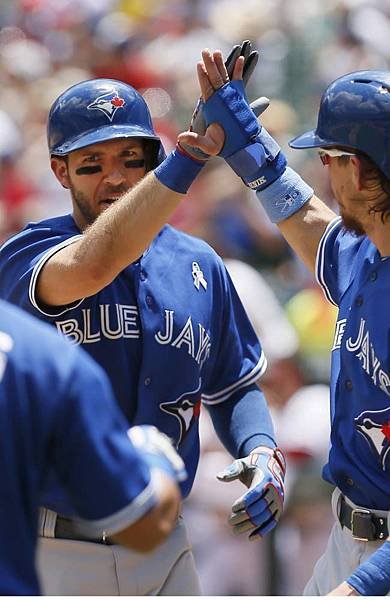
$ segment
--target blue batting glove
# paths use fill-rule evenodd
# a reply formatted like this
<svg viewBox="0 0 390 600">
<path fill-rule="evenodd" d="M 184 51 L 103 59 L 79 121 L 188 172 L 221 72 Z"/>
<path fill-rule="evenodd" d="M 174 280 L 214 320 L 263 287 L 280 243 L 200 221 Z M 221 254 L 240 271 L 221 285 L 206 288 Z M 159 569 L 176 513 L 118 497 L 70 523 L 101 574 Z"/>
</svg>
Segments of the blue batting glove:
<svg viewBox="0 0 390 600">
<path fill-rule="evenodd" d="M 248 487 L 248 491 L 234 502 L 229 522 L 236 534 L 250 531 L 249 540 L 260 539 L 275 527 L 281 516 L 283 508 L 284 492 L 285 460 L 282 452 L 279 448 L 257 447 L 247 457 L 236 460 L 216 477 L 221 481 L 228 482 L 238 479 Z"/>
<path fill-rule="evenodd" d="M 225 65 L 229 79 L 232 79 L 235 64 L 238 56 L 244 56 L 243 75 L 243 83 L 246 87 L 252 75 L 257 63 L 259 55 L 258 50 L 252 50 L 252 45 L 249 40 L 245 40 L 239 45 L 234 45 L 225 61 Z M 190 126 L 190 130 L 200 135 L 205 135 L 206 129 L 206 124 L 203 112 L 203 102 L 200 98 L 196 104 L 191 120 Z M 182 142 L 180 144 L 186 153 L 203 162 L 211 157 L 199 149 Z M 264 102 L 259 112 L 263 112 L 269 103 L 269 101 L 265 107 Z M 261 101 L 266 100 L 265 98 L 260 98 Z"/>
<path fill-rule="evenodd" d="M 220 123 L 225 133 L 225 142 L 220 154 L 237 174 L 241 177 L 246 185 L 256 191 L 260 191 L 266 188 L 283 174 L 287 166 L 287 161 L 278 144 L 259 123 L 254 112 L 248 102 L 245 93 L 243 81 L 239 80 L 233 80 L 220 88 L 202 105 L 207 127 L 214 122 Z"/>
<path fill-rule="evenodd" d="M 132 426 L 128 431 L 128 435 L 132 443 L 152 469 L 157 468 L 166 472 L 177 482 L 182 482 L 187 479 L 187 474 L 183 460 L 175 450 L 168 436 L 160 432 L 156 427 L 148 425 Z"/>
</svg>

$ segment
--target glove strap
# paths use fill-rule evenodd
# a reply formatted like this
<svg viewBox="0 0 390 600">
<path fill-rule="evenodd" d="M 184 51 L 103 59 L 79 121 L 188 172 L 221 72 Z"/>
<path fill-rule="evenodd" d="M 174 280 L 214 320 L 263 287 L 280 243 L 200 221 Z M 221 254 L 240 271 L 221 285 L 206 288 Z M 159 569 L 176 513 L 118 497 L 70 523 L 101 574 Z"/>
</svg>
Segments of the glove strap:
<svg viewBox="0 0 390 600">
<path fill-rule="evenodd" d="M 285 457 L 282 451 L 279 447 L 272 448 L 265 446 L 259 446 L 251 451 L 249 455 L 251 457 L 251 463 L 255 464 L 258 454 L 263 454 L 261 455 L 268 454 L 272 458 L 276 460 L 280 467 L 284 477 L 286 470 L 286 462 Z M 253 460 L 252 458 L 253 454 Z"/>
<path fill-rule="evenodd" d="M 225 142 L 220 154 L 223 158 L 229 157 L 252 142 L 260 132 L 260 128 L 255 115 L 251 109 L 246 99 L 245 94 L 244 85 L 242 80 L 235 80 L 226 84 L 214 92 L 210 98 L 204 104 L 203 111 L 207 126 L 215 122 L 220 124 L 225 132 Z"/>
<path fill-rule="evenodd" d="M 244 148 L 230 157 L 226 158 L 226 161 L 230 166 L 243 180 L 247 186 L 256 191 L 261 191 L 269 186 L 282 175 L 286 168 L 287 164 L 285 156 L 275 142 L 275 146 L 266 147 L 260 142 L 257 142 Z"/>
<path fill-rule="evenodd" d="M 203 167 L 205 163 L 197 160 L 186 153 L 178 146 L 177 146 L 158 167 L 154 171 L 156 178 L 163 184 L 170 189 L 181 194 L 185 194 Z"/>
</svg>

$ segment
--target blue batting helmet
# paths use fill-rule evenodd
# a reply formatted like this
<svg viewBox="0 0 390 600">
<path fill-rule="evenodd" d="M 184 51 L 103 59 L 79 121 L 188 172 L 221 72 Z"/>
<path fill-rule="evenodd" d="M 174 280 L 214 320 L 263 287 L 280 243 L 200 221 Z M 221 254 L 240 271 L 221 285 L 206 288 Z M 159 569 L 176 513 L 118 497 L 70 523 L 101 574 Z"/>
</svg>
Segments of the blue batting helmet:
<svg viewBox="0 0 390 600">
<path fill-rule="evenodd" d="M 390 178 L 390 71 L 357 71 L 336 79 L 325 91 L 322 97 L 319 111 L 317 128 L 307 132 L 293 139 L 289 144 L 293 148 L 302 149 L 306 148 L 344 146 L 360 151 L 368 155 L 387 177 Z"/>
<path fill-rule="evenodd" d="M 160 139 L 155 133 L 148 108 L 142 96 L 130 85 L 113 79 L 94 79 L 81 82 L 69 88 L 56 99 L 51 108 L 48 119 L 47 132 L 49 150 L 51 155 L 62 156 L 90 145 L 117 138 L 135 137 L 150 140 L 155 146 L 155 158 L 153 167 L 160 163 L 166 156 Z"/>
</svg>

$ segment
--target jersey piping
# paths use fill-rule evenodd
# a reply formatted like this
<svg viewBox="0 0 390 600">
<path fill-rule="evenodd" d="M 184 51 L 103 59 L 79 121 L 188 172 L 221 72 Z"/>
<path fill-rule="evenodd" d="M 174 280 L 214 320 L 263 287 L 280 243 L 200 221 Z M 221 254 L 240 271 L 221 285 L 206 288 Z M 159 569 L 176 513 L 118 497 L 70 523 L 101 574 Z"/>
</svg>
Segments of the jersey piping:
<svg viewBox="0 0 390 600">
<path fill-rule="evenodd" d="M 202 394 L 202 402 L 205 404 L 217 404 L 226 400 L 236 391 L 240 388 L 254 383 L 265 371 L 267 367 L 267 361 L 263 351 L 256 366 L 248 373 L 233 384 L 225 388 L 214 394 L 209 395 L 205 394 Z"/>
<path fill-rule="evenodd" d="M 324 267 L 325 263 L 324 258 L 324 254 L 326 246 L 326 242 L 328 238 L 333 230 L 341 221 L 341 217 L 337 217 L 328 224 L 323 235 L 320 240 L 316 256 L 315 271 L 316 280 L 322 289 L 327 300 L 333 305 L 338 306 L 338 304 L 332 296 L 331 292 L 329 288 L 326 283 L 324 276 Z"/>
<path fill-rule="evenodd" d="M 46 263 L 52 256 L 62 249 L 74 243 L 80 239 L 83 236 L 80 234 L 67 239 L 55 246 L 49 249 L 41 258 L 35 266 L 32 273 L 29 288 L 29 298 L 32 305 L 43 315 L 49 317 L 57 317 L 63 315 L 68 311 L 77 307 L 80 306 L 84 299 L 78 300 L 74 303 L 62 307 L 58 313 L 54 308 L 52 312 L 45 312 L 39 305 L 36 299 L 36 286 L 39 274 Z"/>
</svg>

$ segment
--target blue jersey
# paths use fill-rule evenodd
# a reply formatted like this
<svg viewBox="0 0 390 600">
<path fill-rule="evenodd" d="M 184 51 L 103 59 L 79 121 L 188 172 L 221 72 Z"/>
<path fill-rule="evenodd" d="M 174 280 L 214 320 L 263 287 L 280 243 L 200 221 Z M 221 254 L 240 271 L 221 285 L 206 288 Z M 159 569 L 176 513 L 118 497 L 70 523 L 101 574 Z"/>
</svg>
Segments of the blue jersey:
<svg viewBox="0 0 390 600">
<path fill-rule="evenodd" d="M 319 245 L 317 260 L 317 278 L 328 299 L 339 307 L 338 317 L 332 351 L 331 392 L 331 408 L 332 428 L 329 461 L 324 470 L 324 478 L 337 485 L 354 503 L 375 509 L 390 510 L 390 313 L 389 309 L 390 289 L 390 258 L 381 258 L 377 249 L 366 236 L 357 237 L 345 231 L 339 218 L 330 223 Z"/>
<path fill-rule="evenodd" d="M 211 405 L 225 401 L 239 389 L 254 383 L 266 368 L 265 357 L 222 261 L 206 243 L 177 231 L 169 226 L 164 227 L 141 259 L 121 272 L 114 281 L 94 296 L 58 309 L 41 306 L 36 296 L 36 284 L 40 271 L 47 260 L 62 247 L 78 240 L 81 234 L 70 214 L 28 226 L 4 245 L 0 252 L 0 296 L 23 307 L 32 313 L 52 323 L 75 344 L 81 344 L 108 373 L 120 406 L 132 424 L 153 424 L 173 439 L 186 465 L 188 477 L 182 489 L 184 496 L 190 491 L 199 459 L 198 419 L 202 401 Z M 66 506 L 50 505 L 55 510 L 66 511 Z"/>
<path fill-rule="evenodd" d="M 90 534 L 98 534 L 104 529 L 108 535 L 125 528 L 153 507 L 156 501 L 149 469 L 132 446 L 127 434 L 128 424 L 113 400 L 111 387 L 103 371 L 85 353 L 65 342 L 50 328 L 16 308 L 0 301 L 0 574 L 0 595 L 30 595 L 40 593 L 34 563 L 38 521 L 38 508 L 43 488 L 50 469 L 55 470 L 61 483 L 69 492 L 79 515 L 91 521 L 87 526 Z"/>
</svg>

